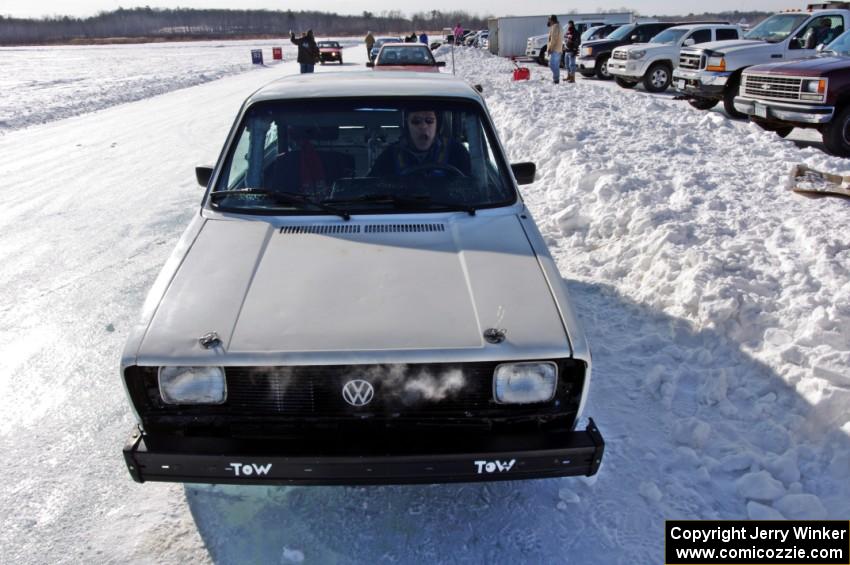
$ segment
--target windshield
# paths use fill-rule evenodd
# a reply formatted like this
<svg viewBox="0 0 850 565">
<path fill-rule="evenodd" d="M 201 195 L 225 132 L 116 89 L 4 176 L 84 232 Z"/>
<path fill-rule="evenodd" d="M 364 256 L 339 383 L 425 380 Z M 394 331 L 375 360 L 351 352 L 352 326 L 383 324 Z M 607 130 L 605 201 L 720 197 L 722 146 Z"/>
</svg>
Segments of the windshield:
<svg viewBox="0 0 850 565">
<path fill-rule="evenodd" d="M 850 31 L 847 31 L 839 36 L 825 48 L 827 50 L 839 54 L 839 55 L 850 56 Z"/>
<path fill-rule="evenodd" d="M 678 42 L 679 40 L 688 30 L 684 29 L 669 28 L 669 29 L 663 31 L 650 39 L 649 43 L 662 44 L 673 44 Z"/>
<path fill-rule="evenodd" d="M 612 40 L 621 40 L 626 38 L 630 36 L 637 26 L 636 24 L 632 24 L 621 27 L 617 29 L 607 36 L 607 39 Z"/>
<path fill-rule="evenodd" d="M 338 42 L 334 41 L 320 41 L 322 42 L 318 42 L 318 47 L 323 48 L 338 48 L 340 47 Z"/>
<path fill-rule="evenodd" d="M 434 65 L 435 61 L 428 47 L 424 45 L 414 47 L 401 45 L 388 44 L 380 51 L 376 65 Z"/>
<path fill-rule="evenodd" d="M 391 213 L 456 209 L 468 210 L 512 204 L 516 198 L 510 174 L 480 105 L 473 102 L 432 99 L 347 99 L 274 102 L 259 103 L 248 110 L 237 132 L 210 198 L 214 208 L 242 213 L 273 214 Z"/>
<path fill-rule="evenodd" d="M 745 39 L 766 41 L 772 43 L 777 43 L 782 41 L 805 21 L 810 17 L 806 14 L 780 14 L 769 17 L 747 33 L 744 37 Z"/>
</svg>

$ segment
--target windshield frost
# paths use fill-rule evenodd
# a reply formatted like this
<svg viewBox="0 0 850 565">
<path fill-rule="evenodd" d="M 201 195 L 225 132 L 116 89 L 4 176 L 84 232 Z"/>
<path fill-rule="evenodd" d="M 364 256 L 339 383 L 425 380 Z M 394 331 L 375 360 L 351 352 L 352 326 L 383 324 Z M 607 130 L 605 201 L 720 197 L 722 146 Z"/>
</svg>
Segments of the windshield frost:
<svg viewBox="0 0 850 565">
<path fill-rule="evenodd" d="M 770 17 L 759 24 L 744 36 L 745 39 L 766 41 L 773 43 L 781 42 L 810 16 L 803 14 L 779 14 Z"/>
<path fill-rule="evenodd" d="M 228 156 L 211 197 L 213 206 L 233 211 L 256 213 L 328 214 L 335 209 L 351 213 L 414 211 L 478 208 L 507 205 L 516 199 L 509 171 L 479 106 L 471 102 L 445 102 L 437 100 L 350 100 L 263 103 L 250 109 L 229 149 Z"/>
</svg>

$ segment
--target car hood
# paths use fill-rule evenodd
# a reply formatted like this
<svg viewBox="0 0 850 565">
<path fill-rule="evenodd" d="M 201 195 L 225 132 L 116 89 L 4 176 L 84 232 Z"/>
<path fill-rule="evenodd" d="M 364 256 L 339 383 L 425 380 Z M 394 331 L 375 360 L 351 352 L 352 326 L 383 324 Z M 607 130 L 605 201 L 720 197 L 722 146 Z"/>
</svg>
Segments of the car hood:
<svg viewBox="0 0 850 565">
<path fill-rule="evenodd" d="M 495 355 L 569 356 L 570 345 L 550 287 L 516 214 L 487 216 L 480 212 L 476 217 L 454 214 L 430 222 L 373 222 L 309 223 L 281 228 L 265 221 L 207 219 L 163 294 L 136 354 L 139 364 L 210 362 L 213 356 L 218 364 L 258 362 L 269 359 L 291 361 L 303 352 L 322 352 L 321 359 L 333 359 L 332 352 L 471 351 L 500 348 Z M 507 329 L 507 340 L 500 345 L 487 344 L 482 335 L 489 328 Z M 198 339 L 209 332 L 217 332 L 222 346 L 204 350 Z"/>
<path fill-rule="evenodd" d="M 634 44 L 627 40 L 619 40 L 602 39 L 598 40 L 588 41 L 581 44 L 581 48 L 592 47 L 595 55 L 598 52 L 603 52 L 609 50 L 613 50 L 614 48 L 626 45 L 630 45 Z"/>
<path fill-rule="evenodd" d="M 759 65 L 750 67 L 745 71 L 748 73 L 759 73 L 783 75 L 804 76 L 824 76 L 834 71 L 845 71 L 850 68 L 850 57 L 844 56 L 817 56 L 809 58 L 770 64 Z"/>
<path fill-rule="evenodd" d="M 728 56 L 743 51 L 747 51 L 756 52 L 760 50 L 767 52 L 773 52 L 781 48 L 781 44 L 773 44 L 758 40 L 727 40 L 723 41 L 716 41 L 686 48 L 690 51 L 716 51 Z"/>
</svg>

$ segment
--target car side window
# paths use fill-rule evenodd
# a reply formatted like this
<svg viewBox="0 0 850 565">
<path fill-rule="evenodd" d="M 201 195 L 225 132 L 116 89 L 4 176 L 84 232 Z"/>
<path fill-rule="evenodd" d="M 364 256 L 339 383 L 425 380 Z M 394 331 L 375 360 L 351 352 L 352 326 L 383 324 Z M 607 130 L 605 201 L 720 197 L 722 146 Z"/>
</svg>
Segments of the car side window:
<svg viewBox="0 0 850 565">
<path fill-rule="evenodd" d="M 711 41 L 711 29 L 701 29 L 695 31 L 688 36 L 688 39 L 692 39 L 694 44 L 705 43 Z"/>
<path fill-rule="evenodd" d="M 739 37 L 738 31 L 735 29 L 720 28 L 722 29 L 716 29 L 716 39 L 717 41 L 738 39 Z"/>
<path fill-rule="evenodd" d="M 827 44 L 836 38 L 844 30 L 843 19 L 840 15 L 829 15 L 814 18 L 802 29 L 793 37 L 789 44 L 789 49 L 814 49 L 821 44 Z"/>
</svg>

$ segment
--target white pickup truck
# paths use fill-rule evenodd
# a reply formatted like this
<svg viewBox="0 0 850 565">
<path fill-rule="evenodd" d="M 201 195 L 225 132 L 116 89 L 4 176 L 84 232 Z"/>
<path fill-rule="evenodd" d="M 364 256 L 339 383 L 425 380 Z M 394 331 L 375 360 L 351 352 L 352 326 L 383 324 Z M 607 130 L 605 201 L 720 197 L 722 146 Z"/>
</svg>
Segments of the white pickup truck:
<svg viewBox="0 0 850 565">
<path fill-rule="evenodd" d="M 850 9 L 830 9 L 816 10 L 811 7 L 809 11 L 785 12 L 776 14 L 763 21 L 746 34 L 743 40 L 706 43 L 696 47 L 683 47 L 680 52 L 678 69 L 674 70 L 674 89 L 688 96 L 690 105 L 700 109 L 710 109 L 722 100 L 726 113 L 732 117 L 740 118 L 747 117 L 734 108 L 734 99 L 738 93 L 742 71 L 752 65 L 798 59 L 815 55 L 817 45 L 829 43 L 850 26 Z"/>
<path fill-rule="evenodd" d="M 614 49 L 607 68 L 619 86 L 626 88 L 632 88 L 642 82 L 648 92 L 662 92 L 670 86 L 674 70 L 678 65 L 680 49 L 684 46 L 689 46 L 723 40 L 739 39 L 743 34 L 739 26 L 727 24 L 690 24 L 668 28 L 654 37 L 647 43 L 625 45 Z"/>
</svg>

